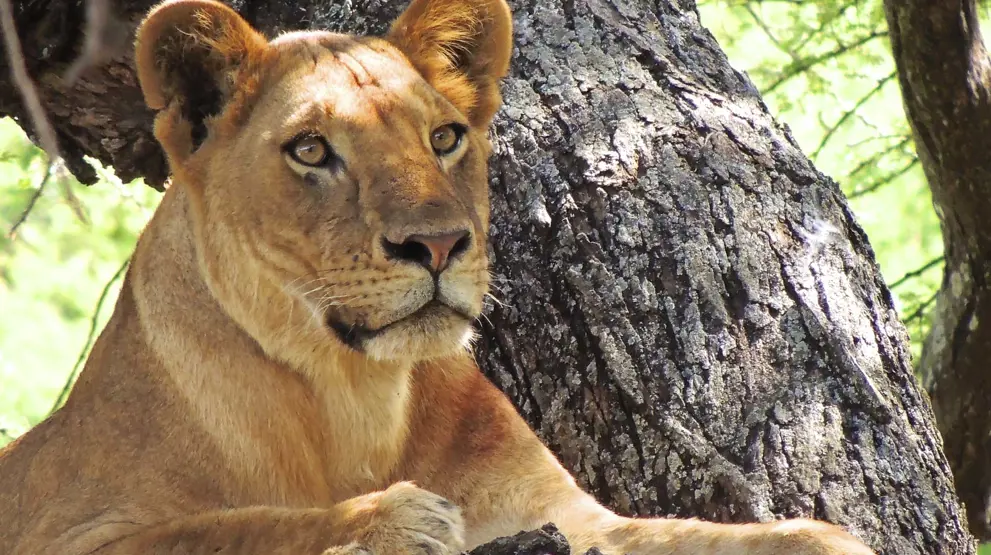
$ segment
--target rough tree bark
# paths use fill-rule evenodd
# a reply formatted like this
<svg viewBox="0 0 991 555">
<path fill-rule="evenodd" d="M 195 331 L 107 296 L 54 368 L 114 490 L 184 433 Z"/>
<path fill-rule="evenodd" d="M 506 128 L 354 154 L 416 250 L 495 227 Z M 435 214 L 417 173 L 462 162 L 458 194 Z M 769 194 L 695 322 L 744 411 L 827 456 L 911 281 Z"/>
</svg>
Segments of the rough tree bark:
<svg viewBox="0 0 991 555">
<path fill-rule="evenodd" d="M 929 405 L 913 379 L 906 338 L 869 247 L 835 183 L 816 171 L 786 131 L 775 123 L 747 78 L 733 71 L 711 36 L 701 26 L 691 0 L 513 0 L 518 45 L 512 76 L 505 83 L 506 106 L 495 124 L 492 168 L 493 244 L 498 302 L 487 314 L 477 357 L 487 374 L 508 393 L 534 428 L 599 498 L 625 514 L 694 516 L 721 521 L 769 520 L 778 516 L 810 515 L 846 525 L 882 554 L 974 553 Z M 153 186 L 163 183 L 165 168 L 149 133 L 150 114 L 142 107 L 127 57 L 88 73 L 78 85 L 68 89 L 57 77 L 75 54 L 81 14 L 77 1 L 38 0 L 21 4 L 17 22 L 73 170 L 84 180 L 91 176 L 77 157 L 86 153 L 114 166 L 123 177 L 145 176 Z M 376 33 L 401 9 L 405 0 L 302 1 L 244 0 L 232 3 L 269 34 L 299 26 Z M 21 106 L 11 86 L 0 83 L 0 112 L 20 115 Z M 143 0 L 118 4 L 121 19 L 130 26 L 151 2 Z"/>
<path fill-rule="evenodd" d="M 933 318 L 933 328 L 925 342 L 919 369 L 930 395 L 960 498 L 966 506 L 971 532 L 983 539 L 991 539 L 991 374 L 987 365 L 991 357 L 991 286 L 991 188 L 991 61 L 983 43 L 973 0 L 930 2 L 915 0 L 886 0 L 885 7 L 906 110 L 941 223 L 945 247 L 945 271 Z"/>
</svg>

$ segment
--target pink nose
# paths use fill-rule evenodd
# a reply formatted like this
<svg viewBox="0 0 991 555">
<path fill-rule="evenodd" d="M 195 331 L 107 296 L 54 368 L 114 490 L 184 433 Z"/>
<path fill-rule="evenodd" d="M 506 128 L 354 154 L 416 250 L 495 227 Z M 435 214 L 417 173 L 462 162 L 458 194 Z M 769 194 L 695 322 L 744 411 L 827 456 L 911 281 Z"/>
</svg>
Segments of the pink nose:
<svg viewBox="0 0 991 555">
<path fill-rule="evenodd" d="M 402 243 L 394 243 L 387 240 L 383 242 L 386 252 L 393 258 L 419 264 L 437 274 L 444 271 L 448 267 L 450 260 L 468 250 L 470 246 L 470 234 L 467 230 L 434 235 L 416 234 L 408 236 Z"/>
</svg>

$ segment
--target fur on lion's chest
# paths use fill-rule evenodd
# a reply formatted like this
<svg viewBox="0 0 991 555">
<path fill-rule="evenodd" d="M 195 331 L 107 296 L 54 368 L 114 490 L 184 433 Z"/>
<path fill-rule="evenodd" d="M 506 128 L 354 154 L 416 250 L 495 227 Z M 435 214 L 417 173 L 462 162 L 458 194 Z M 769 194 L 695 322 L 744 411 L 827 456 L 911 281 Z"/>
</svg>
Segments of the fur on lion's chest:
<svg viewBox="0 0 991 555">
<path fill-rule="evenodd" d="M 391 482 L 406 439 L 407 429 L 406 416 L 409 393 L 405 377 L 399 377 L 386 387 L 378 383 L 372 392 L 354 384 L 328 383 L 314 392 L 292 386 L 293 376 L 273 377 L 274 371 L 260 368 L 258 374 L 267 374 L 262 378 L 226 391 L 238 391 L 238 400 L 208 392 L 212 385 L 201 383 L 190 400 L 196 405 L 203 427 L 214 438 L 231 473 L 230 491 L 236 492 L 237 502 L 275 504 L 291 506 L 322 506 L 385 487 Z M 290 382 L 276 388 L 272 382 Z M 185 388 L 188 397 L 192 389 Z"/>
</svg>

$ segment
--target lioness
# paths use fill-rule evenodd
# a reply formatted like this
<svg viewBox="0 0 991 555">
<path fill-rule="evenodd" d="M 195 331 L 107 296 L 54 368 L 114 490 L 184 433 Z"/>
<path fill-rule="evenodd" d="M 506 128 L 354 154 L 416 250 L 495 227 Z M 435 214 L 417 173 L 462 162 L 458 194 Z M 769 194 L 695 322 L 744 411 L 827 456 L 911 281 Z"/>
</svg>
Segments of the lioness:
<svg viewBox="0 0 991 555">
<path fill-rule="evenodd" d="M 498 390 L 483 377 L 466 349 L 488 285 L 487 127 L 500 104 L 499 81 L 507 72 L 512 47 L 510 11 L 503 0 L 414 0 L 384 38 L 357 37 L 321 32 L 294 32 L 269 42 L 229 8 L 210 0 L 180 0 L 155 7 L 139 27 L 135 49 L 138 74 L 147 104 L 158 112 L 154 132 L 167 154 L 175 181 L 139 242 L 116 309 L 65 406 L 0 454 L 0 555 L 98 555 L 217 554 L 245 555 L 448 554 L 551 521 L 557 524 L 579 553 L 595 545 L 610 554 L 869 554 L 871 550 L 837 527 L 809 520 L 743 525 L 618 517 L 581 491 Z"/>
</svg>

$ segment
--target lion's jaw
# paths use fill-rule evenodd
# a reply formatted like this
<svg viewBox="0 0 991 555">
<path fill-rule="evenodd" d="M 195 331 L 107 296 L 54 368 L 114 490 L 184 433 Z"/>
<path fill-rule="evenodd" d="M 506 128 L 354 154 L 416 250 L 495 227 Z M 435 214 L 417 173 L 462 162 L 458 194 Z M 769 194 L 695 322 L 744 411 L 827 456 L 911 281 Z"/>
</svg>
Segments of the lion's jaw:
<svg viewBox="0 0 991 555">
<path fill-rule="evenodd" d="M 486 244 L 488 217 L 486 160 L 490 148 L 483 132 L 467 126 L 461 150 L 448 159 L 438 159 L 428 143 L 430 130 L 445 122 L 464 119 L 391 47 L 378 39 L 357 40 L 327 33 L 308 33 L 285 37 L 271 44 L 277 53 L 258 79 L 266 83 L 264 94 L 245 102 L 239 122 L 225 113 L 212 123 L 211 136 L 186 160 L 180 173 L 191 193 L 200 266 L 211 291 L 230 316 L 255 339 L 270 356 L 299 365 L 314 357 L 345 353 L 380 361 L 417 362 L 464 352 L 473 337 L 472 321 L 480 315 L 488 283 Z M 430 236 L 458 231 L 466 236 L 441 272 L 393 249 L 412 236 Z M 286 155 L 286 145 L 307 133 L 325 137 L 339 161 L 330 167 L 305 167 Z"/>
</svg>

